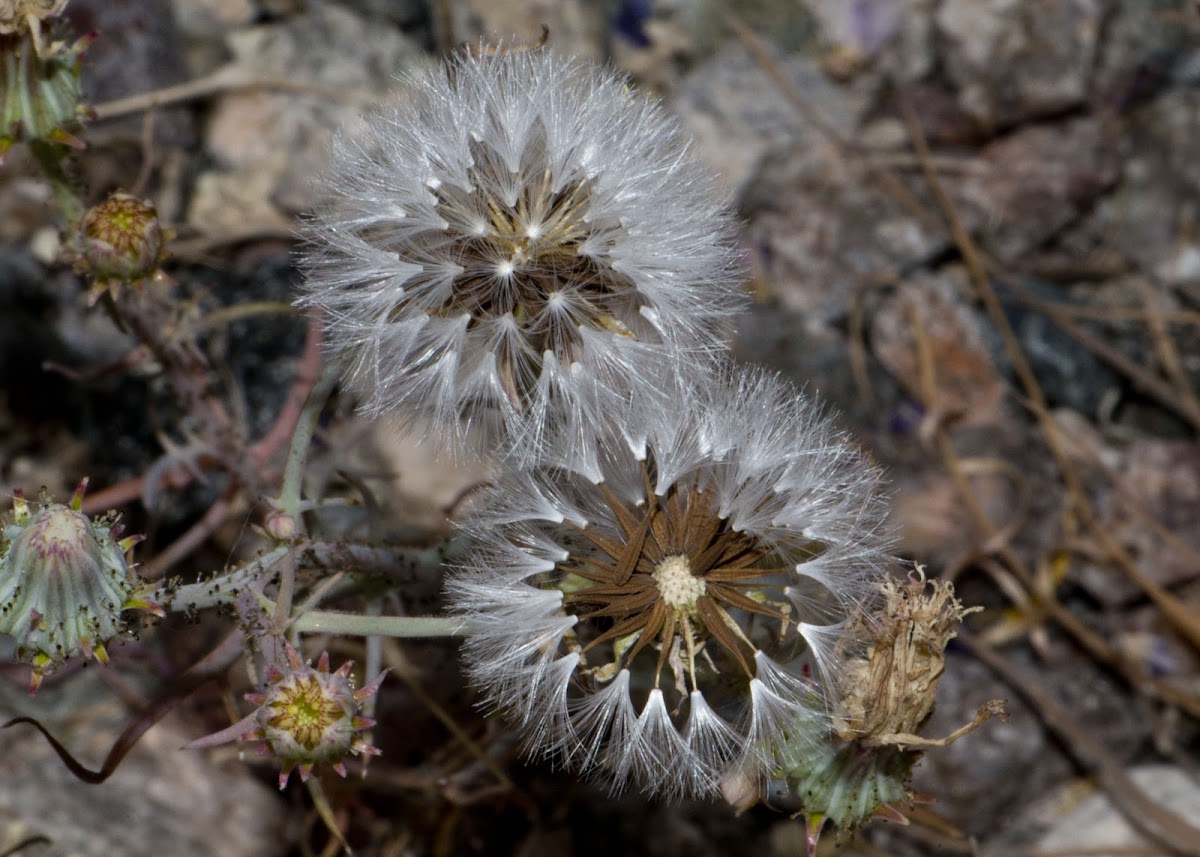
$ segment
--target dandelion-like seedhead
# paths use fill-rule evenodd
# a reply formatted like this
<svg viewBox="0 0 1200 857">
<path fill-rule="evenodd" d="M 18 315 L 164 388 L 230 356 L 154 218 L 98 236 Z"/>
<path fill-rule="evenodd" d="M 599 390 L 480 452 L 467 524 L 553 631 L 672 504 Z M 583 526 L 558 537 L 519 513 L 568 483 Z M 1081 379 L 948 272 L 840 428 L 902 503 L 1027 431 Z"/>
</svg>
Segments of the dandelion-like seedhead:
<svg viewBox="0 0 1200 857">
<path fill-rule="evenodd" d="M 617 789 L 634 782 L 648 792 L 682 796 L 711 793 L 728 770 L 763 772 L 781 742 L 828 730 L 828 676 L 835 671 L 844 618 L 862 609 L 888 563 L 877 474 L 800 393 L 769 374 L 729 370 L 689 396 L 681 396 L 638 432 L 601 445 L 600 473 L 560 460 L 509 474 L 478 500 L 464 526 L 476 547 L 471 559 L 447 584 L 452 604 L 468 620 L 467 667 L 492 704 L 518 721 L 532 750 L 555 755 L 573 767 L 607 776 Z"/>
<path fill-rule="evenodd" d="M 648 387 L 671 385 L 655 378 L 700 378 L 722 346 L 723 325 L 739 302 L 730 215 L 716 200 L 710 175 L 689 152 L 675 124 L 659 106 L 636 94 L 614 73 L 540 49 L 478 56 L 468 53 L 409 81 L 402 106 L 372 117 L 363 140 L 341 140 L 325 184 L 327 203 L 312 222 L 304 303 L 325 310 L 330 347 L 346 358 L 369 412 L 431 416 L 439 427 L 482 422 L 503 436 L 538 441 L 547 425 L 571 414 L 582 423 L 603 424 L 626 397 L 631 378 Z"/>
</svg>

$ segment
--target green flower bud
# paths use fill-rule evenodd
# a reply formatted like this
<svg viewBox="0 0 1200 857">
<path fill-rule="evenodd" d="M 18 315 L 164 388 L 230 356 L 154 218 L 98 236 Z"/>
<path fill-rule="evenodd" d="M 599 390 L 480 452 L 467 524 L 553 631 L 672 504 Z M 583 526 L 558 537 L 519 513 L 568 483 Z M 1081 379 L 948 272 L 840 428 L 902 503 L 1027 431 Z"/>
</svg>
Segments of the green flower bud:
<svg viewBox="0 0 1200 857">
<path fill-rule="evenodd" d="M 893 747 L 870 747 L 858 741 L 844 742 L 828 734 L 797 735 L 782 748 L 778 768 L 766 784 L 766 795 L 768 802 L 782 809 L 793 809 L 805 819 L 811 854 L 826 822 L 832 822 L 840 832 L 854 831 L 875 815 L 903 818 L 897 807 L 911 802 L 910 782 L 912 767 L 922 753 Z"/>
<path fill-rule="evenodd" d="M 69 505 L 43 503 L 35 513 L 19 492 L 15 492 L 13 508 L 0 528 L 0 633 L 11 635 L 18 642 L 17 657 L 33 665 L 30 692 L 36 691 L 44 677 L 78 653 L 107 663 L 106 642 L 127 630 L 121 612 L 136 608 L 162 614 L 161 607 L 141 597 L 145 589 L 127 565 L 125 554 L 141 537 L 120 538 L 122 529 L 113 516 L 93 521 L 80 511 L 86 480 L 77 489 Z"/>
</svg>

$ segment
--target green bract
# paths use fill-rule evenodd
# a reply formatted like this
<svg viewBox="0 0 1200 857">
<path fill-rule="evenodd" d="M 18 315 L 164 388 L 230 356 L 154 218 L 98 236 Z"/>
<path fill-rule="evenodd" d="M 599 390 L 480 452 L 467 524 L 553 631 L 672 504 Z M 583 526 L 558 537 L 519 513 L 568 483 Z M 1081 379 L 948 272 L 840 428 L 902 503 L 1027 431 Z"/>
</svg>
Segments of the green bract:
<svg viewBox="0 0 1200 857">
<path fill-rule="evenodd" d="M 0 158 L 15 141 L 44 142 L 81 148 L 83 144 L 73 135 L 88 112 L 83 100 L 79 74 L 83 53 L 89 42 L 86 37 L 68 45 L 62 44 L 40 49 L 38 39 L 30 32 L 0 36 Z"/>
<path fill-rule="evenodd" d="M 141 537 L 120 538 L 120 528 L 113 516 L 93 521 L 80 511 L 85 481 L 77 490 L 68 506 L 44 502 L 35 512 L 18 492 L 15 496 L 12 511 L 5 516 L 0 533 L 0 632 L 13 636 L 18 643 L 17 657 L 32 664 L 31 692 L 64 661 L 80 653 L 106 663 L 105 642 L 126 630 L 121 611 L 138 608 L 160 613 L 162 609 L 141 597 L 143 587 L 127 565 L 125 554 Z"/>
</svg>

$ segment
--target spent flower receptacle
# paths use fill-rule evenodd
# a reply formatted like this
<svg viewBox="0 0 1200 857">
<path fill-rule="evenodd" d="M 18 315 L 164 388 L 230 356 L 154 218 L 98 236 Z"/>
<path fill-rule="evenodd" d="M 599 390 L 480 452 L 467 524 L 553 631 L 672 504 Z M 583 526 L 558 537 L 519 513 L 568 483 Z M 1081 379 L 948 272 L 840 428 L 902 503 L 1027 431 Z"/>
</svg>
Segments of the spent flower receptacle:
<svg viewBox="0 0 1200 857">
<path fill-rule="evenodd" d="M 83 54 L 93 37 L 85 36 L 68 44 L 63 41 L 47 41 L 43 32 L 43 21 L 60 13 L 65 1 L 43 2 L 38 0 L 3 0 L 0 4 L 0 164 L 12 143 L 22 142 L 53 147 L 62 145 L 82 149 L 85 144 L 75 135 L 90 112 L 83 98 L 80 76 Z"/>
<path fill-rule="evenodd" d="M 61 15 L 69 0 L 0 0 L 0 35 L 27 34 L 35 48 L 37 56 L 43 58 L 50 57 L 63 47 L 61 43 L 47 42 L 43 30 L 43 22 Z"/>
<path fill-rule="evenodd" d="M 780 744 L 773 769 L 764 789 L 767 801 L 805 818 L 809 851 L 812 855 L 827 821 L 841 832 L 852 831 L 876 815 L 906 821 L 901 808 L 918 799 L 911 787 L 912 769 L 927 747 L 944 746 L 971 732 L 991 717 L 1007 718 L 1003 701 L 993 699 L 980 706 L 973 720 L 942 739 L 928 739 L 917 734 L 933 710 L 936 688 L 944 670 L 946 644 L 955 636 L 964 618 L 982 608 L 965 608 L 955 596 L 952 583 L 942 580 L 927 581 L 920 566 L 908 580 L 885 578 L 879 582 L 880 599 L 874 611 L 858 613 L 838 645 L 841 664 L 832 692 L 838 697 L 831 729 L 818 733 L 797 732 Z"/>
</svg>

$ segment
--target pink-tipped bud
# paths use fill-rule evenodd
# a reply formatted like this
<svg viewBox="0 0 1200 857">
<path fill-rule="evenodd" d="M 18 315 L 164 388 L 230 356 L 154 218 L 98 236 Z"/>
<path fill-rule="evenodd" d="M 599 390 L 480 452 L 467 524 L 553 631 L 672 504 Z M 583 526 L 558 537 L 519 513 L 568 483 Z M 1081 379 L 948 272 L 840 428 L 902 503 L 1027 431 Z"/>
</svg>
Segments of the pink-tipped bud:
<svg viewBox="0 0 1200 857">
<path fill-rule="evenodd" d="M 328 655 L 323 653 L 316 667 L 302 663 L 296 651 L 288 646 L 288 664 L 286 670 L 274 669 L 269 674 L 270 685 L 261 693 L 247 695 L 247 699 L 259 706 L 253 718 L 258 727 L 245 737 L 264 741 L 266 752 L 283 764 L 278 783 L 281 789 L 286 785 L 292 770 L 298 770 L 303 781 L 307 780 L 316 764 L 327 763 L 340 775 L 345 776 L 344 759 L 350 755 L 378 755 L 378 749 L 366 743 L 358 734 L 373 725 L 373 721 L 356 716 L 362 702 L 377 691 L 384 674 L 357 691 L 351 682 L 348 663 L 330 673 Z"/>
<path fill-rule="evenodd" d="M 295 538 L 297 534 L 297 525 L 294 517 L 279 510 L 271 510 L 264 518 L 264 529 L 270 537 L 279 541 L 289 541 Z"/>
</svg>

